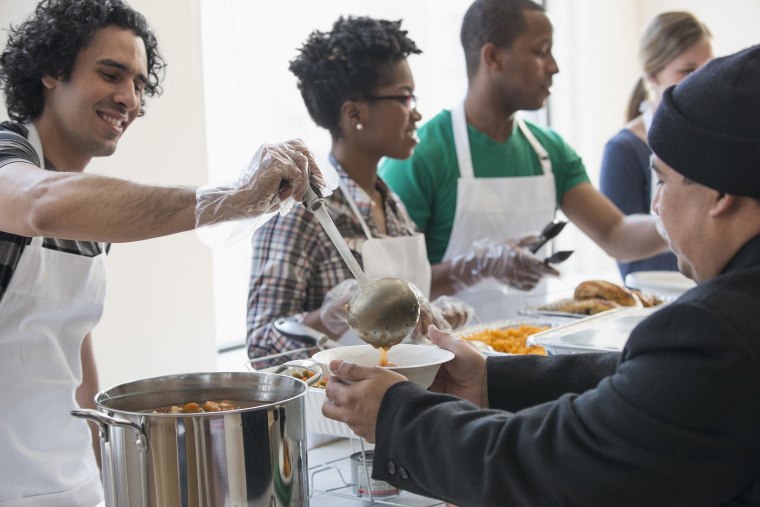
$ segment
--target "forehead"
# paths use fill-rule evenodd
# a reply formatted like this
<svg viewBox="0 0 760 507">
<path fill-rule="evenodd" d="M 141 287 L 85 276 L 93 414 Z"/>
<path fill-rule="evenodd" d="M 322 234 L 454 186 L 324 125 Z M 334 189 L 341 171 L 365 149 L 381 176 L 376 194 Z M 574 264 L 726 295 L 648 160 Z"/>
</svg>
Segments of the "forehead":
<svg viewBox="0 0 760 507">
<path fill-rule="evenodd" d="M 671 64 L 700 66 L 713 57 L 712 46 L 710 39 L 707 37 L 702 37 L 701 39 L 684 50 L 671 61 Z"/>
<path fill-rule="evenodd" d="M 414 90 L 414 81 L 410 67 L 406 58 L 403 58 L 387 67 L 387 72 L 384 73 L 384 78 L 378 86 L 377 89 L 405 89 Z"/>
<path fill-rule="evenodd" d="M 667 164 L 655 154 L 652 154 L 650 163 L 653 170 L 662 176 L 667 176 L 675 174 L 679 174 L 674 169 Z"/>
<path fill-rule="evenodd" d="M 527 45 L 543 41 L 552 41 L 553 29 L 551 22 L 548 17 L 544 12 L 535 10 L 524 10 L 522 14 L 525 22 L 525 29 L 514 41 L 514 46 Z"/>
<path fill-rule="evenodd" d="M 143 76 L 147 75 L 147 56 L 144 41 L 131 30 L 114 25 L 109 25 L 95 31 L 88 45 L 76 56 L 75 67 L 80 64 L 87 65 L 96 65 L 105 61 L 115 62 L 124 67 L 129 73 Z"/>
</svg>

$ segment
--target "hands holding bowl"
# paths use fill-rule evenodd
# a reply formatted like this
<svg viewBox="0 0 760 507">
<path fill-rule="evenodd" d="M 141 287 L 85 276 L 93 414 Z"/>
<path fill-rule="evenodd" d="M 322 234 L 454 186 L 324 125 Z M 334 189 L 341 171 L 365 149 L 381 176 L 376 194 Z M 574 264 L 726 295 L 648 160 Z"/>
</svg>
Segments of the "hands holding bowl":
<svg viewBox="0 0 760 507">
<path fill-rule="evenodd" d="M 480 407 L 485 407 L 487 403 L 486 359 L 469 343 L 439 330 L 434 326 L 430 326 L 428 336 L 437 347 L 413 345 L 398 345 L 390 349 L 389 360 L 399 366 L 384 368 L 377 366 L 377 352 L 373 363 L 365 359 L 356 360 L 357 354 L 347 354 L 349 349 L 357 349 L 365 346 L 330 349 L 332 356 L 328 356 L 327 363 L 331 375 L 326 388 L 326 400 L 322 407 L 322 412 L 326 417 L 346 423 L 358 435 L 374 443 L 376 421 L 382 400 L 388 390 L 395 384 L 406 381 L 411 381 L 432 391 L 453 395 L 471 402 Z M 313 358 L 319 362 L 325 361 L 325 356 L 318 358 L 316 354 Z"/>
</svg>

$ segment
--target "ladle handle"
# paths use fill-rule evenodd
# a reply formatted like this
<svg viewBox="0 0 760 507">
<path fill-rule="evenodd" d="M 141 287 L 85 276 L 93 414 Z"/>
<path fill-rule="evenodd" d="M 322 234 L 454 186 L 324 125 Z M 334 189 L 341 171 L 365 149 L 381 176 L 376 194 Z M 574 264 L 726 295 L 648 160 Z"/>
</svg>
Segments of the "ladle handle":
<svg viewBox="0 0 760 507">
<path fill-rule="evenodd" d="M 302 202 L 308 211 L 314 214 L 337 249 L 339 253 L 361 286 L 366 286 L 370 281 L 364 273 L 329 216 L 324 206 L 324 199 L 318 187 L 311 183 L 305 194 Z"/>
<path fill-rule="evenodd" d="M 314 213 L 318 210 L 324 206 L 324 198 L 321 193 L 320 189 L 311 182 L 304 195 L 303 204 L 309 212 Z"/>
</svg>

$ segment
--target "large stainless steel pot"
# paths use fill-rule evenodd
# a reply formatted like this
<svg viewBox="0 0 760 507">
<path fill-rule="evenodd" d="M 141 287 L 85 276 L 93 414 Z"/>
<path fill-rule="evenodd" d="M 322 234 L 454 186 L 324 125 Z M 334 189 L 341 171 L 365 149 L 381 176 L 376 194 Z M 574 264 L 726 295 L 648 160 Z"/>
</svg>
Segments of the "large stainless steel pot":
<svg viewBox="0 0 760 507">
<path fill-rule="evenodd" d="M 308 506 L 307 462 L 304 399 L 308 389 L 307 383 L 287 375 L 255 372 L 232 372 L 228 373 L 197 373 L 166 376 L 135 381 L 100 392 L 95 399 L 98 410 L 71 410 L 72 415 L 93 421 L 99 426 L 106 504 L 110 507 Z M 254 402 L 256 406 L 229 411 L 188 414 L 166 414 L 143 412 L 161 406 L 224 399 Z M 319 380 L 320 374 L 317 370 L 309 383 Z"/>
</svg>

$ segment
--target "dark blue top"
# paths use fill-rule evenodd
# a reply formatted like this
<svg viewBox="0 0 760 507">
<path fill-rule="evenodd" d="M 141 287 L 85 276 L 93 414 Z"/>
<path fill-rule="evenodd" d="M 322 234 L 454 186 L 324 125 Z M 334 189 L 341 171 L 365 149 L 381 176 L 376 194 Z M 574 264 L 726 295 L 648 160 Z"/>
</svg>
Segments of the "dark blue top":
<svg viewBox="0 0 760 507">
<path fill-rule="evenodd" d="M 600 179 L 600 190 L 626 215 L 640 213 L 649 214 L 651 205 L 651 181 L 650 158 L 651 152 L 647 144 L 629 130 L 623 129 L 607 142 L 605 147 L 602 161 Z M 617 262 L 623 280 L 628 273 L 640 271 L 660 270 L 677 271 L 677 263 L 675 255 L 669 252 L 645 259 L 627 263 Z"/>
</svg>

